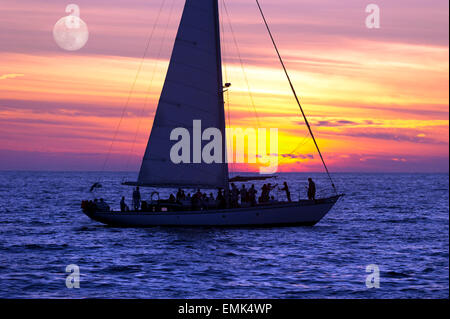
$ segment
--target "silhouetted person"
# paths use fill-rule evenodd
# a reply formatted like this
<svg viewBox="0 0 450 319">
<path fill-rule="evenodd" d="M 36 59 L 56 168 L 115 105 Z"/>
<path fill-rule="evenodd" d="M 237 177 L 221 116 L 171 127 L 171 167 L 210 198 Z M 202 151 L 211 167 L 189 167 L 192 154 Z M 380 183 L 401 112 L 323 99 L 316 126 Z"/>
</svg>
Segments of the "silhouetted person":
<svg viewBox="0 0 450 319">
<path fill-rule="evenodd" d="M 315 200 L 316 190 L 316 186 L 312 179 L 313 178 L 308 178 L 309 185 L 308 186 L 308 199 L 311 200 Z"/>
<path fill-rule="evenodd" d="M 262 187 L 262 191 L 261 195 L 259 199 L 259 202 L 262 203 L 267 202 L 269 199 L 268 185 L 264 184 Z"/>
<path fill-rule="evenodd" d="M 85 212 L 95 212 L 97 209 L 93 201 L 91 200 L 87 201 L 83 201 L 81 206 Z"/>
<path fill-rule="evenodd" d="M 196 193 L 193 195 L 191 200 L 192 208 L 195 210 L 200 209 L 202 205 L 202 198 L 203 194 L 201 192 L 199 188 Z"/>
<path fill-rule="evenodd" d="M 206 193 L 203 193 L 202 197 L 201 198 L 201 206 L 203 210 L 207 210 L 208 206 L 208 197 Z"/>
<path fill-rule="evenodd" d="M 138 211 L 140 207 L 141 195 L 139 189 L 139 187 L 135 187 L 137 188 L 133 191 L 133 206 L 135 211 Z"/>
<path fill-rule="evenodd" d="M 255 206 L 256 204 L 256 198 L 257 190 L 256 190 L 254 185 L 252 185 L 250 189 L 248 191 L 249 196 L 249 200 L 252 206 Z"/>
<path fill-rule="evenodd" d="M 238 207 L 238 203 L 239 191 L 235 184 L 233 182 L 231 185 L 231 206 L 234 208 Z"/>
<path fill-rule="evenodd" d="M 125 197 L 123 196 L 120 202 L 120 206 L 121 212 L 125 212 L 129 211 L 129 207 L 126 205 L 125 201 Z"/>
<path fill-rule="evenodd" d="M 273 186 L 272 186 L 270 182 L 267 186 L 266 202 L 267 201 L 269 201 L 270 196 L 270 192 L 274 189 L 275 189 L 278 184 L 277 184 Z"/>
<path fill-rule="evenodd" d="M 110 211 L 110 209 L 109 205 L 106 204 L 106 202 L 104 202 L 103 198 L 100 198 L 100 202 L 97 203 L 97 205 L 98 211 L 105 212 L 106 212 Z"/>
<path fill-rule="evenodd" d="M 183 191 L 179 188 L 177 193 L 176 196 L 176 201 L 178 202 L 182 200 L 183 200 Z"/>
<path fill-rule="evenodd" d="M 226 200 L 224 195 L 223 194 L 222 189 L 220 189 L 219 188 L 218 193 L 216 200 L 217 200 L 219 204 L 219 208 L 223 209 L 226 208 Z"/>
<path fill-rule="evenodd" d="M 246 185 L 242 185 L 242 187 L 240 191 L 241 203 L 242 204 L 246 202 L 247 200 L 247 190 L 245 186 Z"/>
<path fill-rule="evenodd" d="M 202 199 L 203 195 L 200 190 L 199 188 L 195 194 L 194 193 L 194 197 L 196 197 L 200 202 Z"/>
<path fill-rule="evenodd" d="M 284 190 L 286 193 L 286 197 L 287 195 L 288 202 L 291 202 L 291 196 L 288 185 L 287 186 L 287 182 L 285 182 L 283 183 L 284 187 L 279 190 L 283 190 L 282 191 Z"/>
</svg>

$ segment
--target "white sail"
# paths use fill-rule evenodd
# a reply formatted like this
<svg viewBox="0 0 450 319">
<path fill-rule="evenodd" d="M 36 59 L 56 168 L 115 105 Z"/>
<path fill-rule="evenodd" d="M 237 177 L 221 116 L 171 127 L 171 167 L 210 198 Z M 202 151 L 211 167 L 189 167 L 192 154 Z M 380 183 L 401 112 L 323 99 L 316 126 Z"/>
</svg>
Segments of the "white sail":
<svg viewBox="0 0 450 319">
<path fill-rule="evenodd" d="M 199 163 L 192 163 L 193 153 L 193 145 L 192 140 L 194 120 L 201 120 L 202 130 L 212 127 L 219 129 L 222 133 L 222 157 L 225 158 L 225 124 L 221 62 L 219 22 L 217 0 L 186 0 L 185 5 L 174 46 L 168 70 L 156 113 L 151 133 L 143 160 L 138 180 L 139 185 L 165 187 L 202 187 L 207 188 L 224 187 L 228 182 L 228 167 L 224 159 L 219 163 L 207 164 L 203 162 Z M 191 163 L 174 164 L 170 157 L 170 150 L 176 142 L 169 140 L 172 130 L 179 127 L 187 129 L 191 134 Z M 203 147 L 209 141 L 202 141 Z"/>
</svg>

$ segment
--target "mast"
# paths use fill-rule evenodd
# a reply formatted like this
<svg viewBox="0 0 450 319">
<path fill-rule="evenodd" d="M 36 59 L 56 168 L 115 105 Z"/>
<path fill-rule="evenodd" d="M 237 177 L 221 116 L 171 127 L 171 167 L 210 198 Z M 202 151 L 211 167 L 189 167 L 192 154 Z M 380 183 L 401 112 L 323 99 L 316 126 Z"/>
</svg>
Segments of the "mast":
<svg viewBox="0 0 450 319">
<path fill-rule="evenodd" d="M 224 186 L 225 184 L 224 194 L 225 198 L 228 204 L 229 180 L 229 174 L 227 158 L 227 145 L 226 134 L 225 111 L 224 93 L 223 84 L 222 65 L 221 46 L 220 27 L 220 23 L 218 3 L 219 0 L 212 0 L 213 2 L 214 19 L 215 29 L 217 70 L 217 77 L 219 100 L 218 106 L 219 110 L 220 122 L 221 126 L 219 129 L 222 133 L 222 145 L 223 167 L 224 172 L 223 175 L 225 177 Z"/>
</svg>

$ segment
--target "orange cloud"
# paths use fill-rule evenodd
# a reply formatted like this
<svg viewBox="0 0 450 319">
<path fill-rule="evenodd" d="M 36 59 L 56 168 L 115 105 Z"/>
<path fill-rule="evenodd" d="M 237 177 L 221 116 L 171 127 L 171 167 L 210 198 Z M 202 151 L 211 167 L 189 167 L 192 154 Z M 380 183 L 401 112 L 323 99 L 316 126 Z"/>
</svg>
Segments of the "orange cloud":
<svg viewBox="0 0 450 319">
<path fill-rule="evenodd" d="M 0 75 L 0 80 L 11 79 L 18 77 L 21 77 L 25 75 L 23 74 L 18 74 L 10 73 L 12 74 L 8 74 Z"/>
</svg>

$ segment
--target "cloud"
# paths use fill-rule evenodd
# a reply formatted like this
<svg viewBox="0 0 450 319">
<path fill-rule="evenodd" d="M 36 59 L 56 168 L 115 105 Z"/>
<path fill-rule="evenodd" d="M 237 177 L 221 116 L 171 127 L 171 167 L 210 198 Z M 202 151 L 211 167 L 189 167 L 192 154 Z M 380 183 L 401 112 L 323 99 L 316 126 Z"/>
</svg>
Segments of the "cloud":
<svg viewBox="0 0 450 319">
<path fill-rule="evenodd" d="M 310 121 L 312 126 L 319 127 L 333 127 L 364 126 L 379 125 L 380 123 L 381 122 L 376 122 L 372 120 L 364 120 L 358 121 L 354 120 L 336 119 L 327 119 L 329 118 L 322 120 L 314 120 L 314 119 Z M 304 125 L 304 122 L 300 121 L 301 122 L 295 122 L 300 125 Z"/>
<path fill-rule="evenodd" d="M 333 168 L 336 171 L 354 171 L 359 172 L 363 171 L 368 172 L 448 172 L 448 157 L 444 156 L 409 155 L 397 156 L 375 154 L 371 155 L 361 154 L 354 154 L 345 160 L 334 163 Z"/>
<path fill-rule="evenodd" d="M 12 79 L 17 77 L 21 77 L 25 75 L 23 74 L 18 74 L 10 73 L 12 74 L 8 74 L 0 75 L 0 80 L 4 80 L 9 78 Z"/>
<path fill-rule="evenodd" d="M 268 156 L 275 157 L 281 157 L 287 159 L 314 159 L 314 155 L 310 154 L 302 154 L 288 153 L 280 154 L 276 153 L 272 153 L 268 155 Z M 261 158 L 266 157 L 267 155 L 265 156 L 257 154 L 256 156 L 257 158 Z"/>
<path fill-rule="evenodd" d="M 280 156 L 284 158 L 297 159 L 314 159 L 314 155 L 310 154 L 280 154 Z"/>
<path fill-rule="evenodd" d="M 324 120 L 320 120 L 322 121 L 318 121 L 314 124 L 317 126 L 324 127 L 337 127 L 351 125 L 358 125 L 358 123 L 353 121 L 347 120 L 330 120 L 332 121 Z"/>
<path fill-rule="evenodd" d="M 122 100 L 107 104 L 108 101 L 100 103 L 87 103 L 83 102 L 57 101 L 34 100 L 6 99 L 0 99 L 0 107 L 4 110 L 15 111 L 19 110 L 26 111 L 30 111 L 36 114 L 63 115 L 69 115 L 75 117 L 91 116 L 104 117 L 119 118 L 123 112 L 124 104 Z M 126 114 L 127 118 L 146 117 L 153 117 L 155 110 L 155 104 L 153 100 L 153 103 L 149 103 L 142 113 L 142 105 L 136 102 L 132 105 L 128 105 Z M 12 118 L 12 120 L 16 120 L 16 118 Z"/>
<path fill-rule="evenodd" d="M 426 134 L 416 131 L 418 130 L 398 129 L 393 129 L 395 130 L 380 128 L 374 129 L 366 129 L 362 130 L 358 129 L 347 129 L 341 132 L 335 132 L 332 134 L 338 135 L 342 135 L 346 136 L 366 138 L 377 139 L 400 142 L 407 142 L 423 144 L 447 144 L 446 142 L 440 141 L 436 139 L 426 137 Z"/>
</svg>

